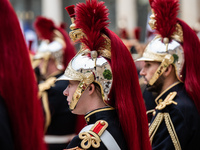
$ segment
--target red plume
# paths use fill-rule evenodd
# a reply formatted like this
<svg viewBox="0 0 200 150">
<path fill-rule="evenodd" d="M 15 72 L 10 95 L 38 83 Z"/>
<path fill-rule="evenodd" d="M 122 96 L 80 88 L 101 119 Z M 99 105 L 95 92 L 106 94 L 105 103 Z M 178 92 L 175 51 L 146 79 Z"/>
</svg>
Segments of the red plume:
<svg viewBox="0 0 200 150">
<path fill-rule="evenodd" d="M 149 0 L 150 7 L 151 5 L 152 7 L 152 2 L 155 0 Z"/>
<path fill-rule="evenodd" d="M 76 18 L 75 23 L 77 28 L 81 28 L 84 33 L 88 37 L 84 37 L 81 41 L 83 43 L 91 50 L 96 50 L 103 45 L 104 39 L 101 35 L 101 32 L 109 23 L 105 21 L 109 20 L 108 17 L 108 10 L 104 4 L 104 2 L 98 2 L 95 0 L 86 0 L 86 4 L 84 3 L 80 3 L 76 5 L 75 12 Z"/>
<path fill-rule="evenodd" d="M 12 139 L 14 143 L 13 149 L 18 150 L 46 150 L 46 147 L 43 138 L 44 133 L 43 128 L 43 116 L 41 104 L 38 98 L 37 93 L 37 84 L 34 73 L 31 64 L 28 49 L 25 42 L 17 16 L 12 6 L 8 0 L 0 0 L 0 43 L 1 47 L 0 52 L 0 97 L 2 97 L 4 101 L 6 109 L 8 113 L 9 118 L 5 118 L 10 121 L 11 125 Z M 9 129 L 6 129 L 6 134 L 7 132 L 9 137 Z M 1 123 L 1 130 L 5 129 Z M 2 123 L 4 120 L 1 116 Z"/>
<path fill-rule="evenodd" d="M 53 30 L 55 29 L 55 25 L 53 21 L 44 17 L 40 16 L 38 16 L 35 21 L 34 23 L 34 27 L 37 33 L 41 39 L 48 39 L 48 40 L 52 38 Z"/>
<path fill-rule="evenodd" d="M 154 0 L 151 6 L 155 14 L 156 26 L 156 32 L 161 35 L 162 38 L 164 38 L 166 37 L 170 39 L 171 35 L 173 34 L 175 30 L 175 26 L 177 22 L 177 17 L 179 9 L 179 5 L 177 0 Z"/>
<path fill-rule="evenodd" d="M 199 58 L 200 52 L 200 42 L 195 32 L 183 21 L 179 19 L 178 18 L 178 23 L 182 26 L 183 32 L 184 41 L 182 44 L 184 50 L 185 62 L 182 71 L 182 80 L 185 84 L 185 87 L 188 94 L 190 95 L 194 102 L 200 114 L 200 90 L 199 92 L 200 86 L 200 80 L 199 76 L 200 72 L 199 68 L 200 64 Z"/>
<path fill-rule="evenodd" d="M 70 18 L 75 17 L 75 12 L 74 7 L 76 6 L 72 5 L 64 8 L 67 10 L 67 11 L 70 17 Z"/>
<path fill-rule="evenodd" d="M 133 60 L 131 55 L 128 49 L 117 35 L 113 32 L 107 29 L 103 32 L 111 39 L 111 64 L 113 79 L 113 83 L 111 91 L 109 96 L 110 98 L 109 104 L 115 107 L 118 113 L 119 118 L 122 129 L 127 142 L 128 148 L 130 150 L 151 150 L 150 145 L 148 133 L 148 125 L 145 106 L 139 84 L 137 71 Z"/>
</svg>

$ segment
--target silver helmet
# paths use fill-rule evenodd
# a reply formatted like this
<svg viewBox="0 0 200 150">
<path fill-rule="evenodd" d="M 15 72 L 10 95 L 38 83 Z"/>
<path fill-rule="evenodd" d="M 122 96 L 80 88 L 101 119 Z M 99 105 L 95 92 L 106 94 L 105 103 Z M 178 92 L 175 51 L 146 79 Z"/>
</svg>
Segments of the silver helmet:
<svg viewBox="0 0 200 150">
<path fill-rule="evenodd" d="M 63 56 L 64 50 L 66 46 L 63 35 L 57 30 L 54 30 L 53 33 L 53 41 L 51 42 L 48 40 L 43 40 L 38 48 L 37 53 L 34 55 L 33 60 L 33 68 L 37 67 L 40 63 L 43 58 L 43 67 L 41 71 L 41 72 L 44 76 L 46 74 L 48 62 L 50 58 L 53 58 L 55 61 L 56 66 L 58 70 L 62 70 L 64 69 L 63 62 Z"/>
<path fill-rule="evenodd" d="M 73 96 L 72 101 L 69 106 L 71 110 L 75 109 L 76 105 L 77 105 L 78 101 L 82 94 L 90 84 L 94 82 L 98 84 L 99 85 L 101 89 L 101 93 L 103 101 L 107 104 L 106 102 L 108 99 L 108 95 L 110 91 L 112 84 L 112 74 L 111 67 L 109 63 L 105 58 L 101 56 L 97 56 L 99 52 L 95 51 L 90 51 L 85 50 L 81 52 L 80 52 L 71 60 L 66 69 L 64 75 L 59 78 L 58 80 L 73 80 L 80 81 L 80 82 L 77 89 Z M 89 52 L 91 56 L 88 56 Z"/>
<path fill-rule="evenodd" d="M 156 71 L 151 79 L 150 78 L 149 85 L 153 85 L 155 82 L 162 74 L 170 64 L 174 65 L 176 71 L 176 75 L 179 80 L 181 81 L 181 77 L 182 77 L 181 73 L 184 62 L 184 52 L 182 47 L 181 44 L 174 40 L 173 40 L 167 44 L 163 43 L 162 41 L 163 39 L 157 36 L 148 44 L 141 58 L 137 59 L 137 61 L 150 61 L 161 62 L 160 66 L 159 67 Z"/>
</svg>

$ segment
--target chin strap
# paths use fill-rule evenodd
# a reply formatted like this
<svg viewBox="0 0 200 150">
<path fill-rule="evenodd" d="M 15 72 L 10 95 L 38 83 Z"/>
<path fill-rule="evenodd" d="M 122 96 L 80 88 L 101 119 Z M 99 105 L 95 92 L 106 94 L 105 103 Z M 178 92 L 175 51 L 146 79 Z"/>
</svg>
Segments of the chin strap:
<svg viewBox="0 0 200 150">
<path fill-rule="evenodd" d="M 148 84 L 151 86 L 155 83 L 158 78 L 164 73 L 168 66 L 174 62 L 174 57 L 170 54 L 169 54 L 165 56 L 162 62 L 156 71 L 153 76 L 150 80 Z"/>
</svg>

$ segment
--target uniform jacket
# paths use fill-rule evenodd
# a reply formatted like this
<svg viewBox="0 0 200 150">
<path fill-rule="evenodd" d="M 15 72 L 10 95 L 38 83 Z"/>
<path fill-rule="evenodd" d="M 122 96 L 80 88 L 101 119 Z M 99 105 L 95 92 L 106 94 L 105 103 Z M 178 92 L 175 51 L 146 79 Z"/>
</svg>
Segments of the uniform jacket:
<svg viewBox="0 0 200 150">
<path fill-rule="evenodd" d="M 109 133 L 113 138 L 115 142 L 112 142 L 110 137 L 105 137 L 106 141 L 108 141 L 108 143 L 112 145 L 112 144 L 116 142 L 120 149 L 125 150 L 127 149 L 125 139 L 122 132 L 118 118 L 116 111 L 113 108 L 107 107 L 104 108 L 102 108 L 92 111 L 85 115 L 85 117 L 87 124 L 85 128 L 87 128 L 89 126 L 90 132 L 86 131 L 90 135 L 96 135 L 91 132 L 90 131 L 94 131 L 97 127 L 98 129 L 98 124 L 96 124 L 101 122 L 101 121 L 105 122 L 104 121 L 108 123 L 108 125 L 104 130 L 102 135 L 97 137 L 103 138 L 102 137 L 107 135 L 103 133 L 109 132 Z M 80 139 L 81 138 L 80 134 L 84 132 L 81 131 L 70 143 L 67 148 L 68 149 L 85 149 L 81 146 L 81 142 L 85 142 L 83 141 L 88 139 L 84 138 Z M 93 149 L 106 150 L 108 149 L 104 142 L 103 143 L 103 139 L 101 139 L 100 145 L 98 148 L 94 148 L 93 145 L 89 146 L 88 150 L 89 149 Z M 98 134 L 98 132 L 95 133 Z M 87 141 L 86 144 L 88 144 Z M 111 148 L 114 149 L 116 148 Z"/>
<path fill-rule="evenodd" d="M 163 101 L 167 99 L 167 95 L 168 97 L 169 95 L 168 100 L 170 99 L 174 102 L 171 103 L 167 102 L 166 106 L 163 105 L 164 103 L 158 107 L 156 107 L 156 113 L 151 122 L 150 131 L 151 133 L 152 128 L 155 126 L 159 127 L 157 128 L 159 129 L 155 130 L 152 142 L 152 149 L 155 150 L 171 150 L 175 149 L 175 147 L 172 141 L 177 142 L 176 149 L 189 150 L 199 150 L 200 148 L 199 139 L 200 141 L 200 116 L 197 110 L 193 101 L 188 95 L 185 90 L 184 85 L 183 83 L 177 82 L 170 87 L 162 93 L 156 98 L 155 102 L 159 105 L 159 101 Z M 163 119 L 160 124 L 158 123 L 160 119 L 157 119 L 157 124 L 156 121 L 156 117 L 159 118 L 159 113 L 161 114 L 165 114 Z M 174 97 L 170 98 L 170 94 L 173 95 L 172 92 L 175 92 Z M 158 111 L 159 108 L 163 108 L 159 110 Z M 170 137 L 172 136 L 173 138 Z"/>
</svg>

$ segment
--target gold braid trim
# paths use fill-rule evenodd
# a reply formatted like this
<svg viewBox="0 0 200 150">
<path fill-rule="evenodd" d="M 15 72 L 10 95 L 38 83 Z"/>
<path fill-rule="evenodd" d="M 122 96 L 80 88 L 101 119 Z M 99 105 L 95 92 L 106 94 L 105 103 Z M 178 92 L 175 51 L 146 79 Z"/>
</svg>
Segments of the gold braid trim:
<svg viewBox="0 0 200 150">
<path fill-rule="evenodd" d="M 147 115 L 154 112 L 156 110 L 152 109 L 147 111 L 146 112 Z"/>
<path fill-rule="evenodd" d="M 45 132 L 45 134 L 50 124 L 51 120 L 51 115 L 49 107 L 48 97 L 48 93 L 45 91 L 51 88 L 51 86 L 53 86 L 55 82 L 56 78 L 57 77 L 50 77 L 50 78 L 45 81 L 46 82 L 41 83 L 38 85 L 39 91 L 39 98 L 42 98 L 43 107 L 45 114 L 45 129 L 44 127 Z"/>
<path fill-rule="evenodd" d="M 52 86 L 53 86 L 56 80 L 56 77 L 51 77 L 49 78 L 45 81 L 44 82 L 39 84 L 38 86 L 39 90 L 39 97 L 41 97 L 42 93 L 46 90 L 50 89 L 51 87 Z"/>
<path fill-rule="evenodd" d="M 81 143 L 81 147 L 85 148 L 83 149 L 89 149 L 92 145 L 92 147 L 97 148 L 100 146 L 100 141 L 101 141 L 99 137 L 97 136 L 93 137 L 95 136 L 91 136 L 88 132 L 81 132 L 83 133 L 79 134 L 79 138 L 82 140 Z"/>
<path fill-rule="evenodd" d="M 157 105 L 155 109 L 160 110 L 164 109 L 165 107 L 172 104 L 177 105 L 177 102 L 173 101 L 174 98 L 177 94 L 177 92 L 170 92 L 167 96 L 164 101 L 161 101 L 161 99 L 158 105 Z"/>
<path fill-rule="evenodd" d="M 175 148 L 175 150 L 181 150 L 181 146 L 175 130 L 174 126 L 170 117 L 169 113 L 164 113 L 164 117 L 165 123 L 167 127 L 169 133 Z"/>
<path fill-rule="evenodd" d="M 49 107 L 48 98 L 48 93 L 46 92 L 42 92 L 42 100 L 43 106 L 45 113 L 45 125 L 44 132 L 46 133 L 47 130 L 50 124 L 51 120 L 51 115 Z"/>
<path fill-rule="evenodd" d="M 163 113 L 158 113 L 152 124 L 150 125 L 149 130 L 149 134 L 151 145 L 155 134 L 156 133 L 158 128 L 160 125 L 162 121 L 164 116 L 163 117 Z"/>
<path fill-rule="evenodd" d="M 173 124 L 171 119 L 169 115 L 169 113 L 158 113 L 156 117 L 153 122 L 149 128 L 149 133 L 151 145 L 154 137 L 154 136 L 158 129 L 160 125 L 164 118 L 166 126 L 170 136 L 172 140 L 173 144 L 175 148 L 175 150 L 181 150 L 181 146 L 177 135 Z"/>
<path fill-rule="evenodd" d="M 159 112 L 152 123 L 149 128 L 149 133 L 151 145 L 153 140 L 153 139 L 156 132 L 157 132 L 158 128 L 163 120 L 164 118 L 166 126 L 173 143 L 173 144 L 175 148 L 175 150 L 181 150 L 181 146 L 174 127 L 171 119 L 169 113 L 163 113 Z M 167 105 L 169 105 L 173 104 L 177 105 L 177 102 L 173 101 L 174 98 L 177 94 L 177 92 L 170 92 L 167 96 L 164 101 L 160 101 L 160 102 L 156 107 L 155 109 L 160 110 L 164 109 Z"/>
<path fill-rule="evenodd" d="M 93 148 L 98 148 L 100 147 L 100 143 L 101 141 L 100 137 L 106 129 L 108 127 L 108 123 L 106 121 L 102 120 L 98 120 L 92 127 L 89 131 L 80 133 L 79 136 L 79 137 L 82 141 L 81 142 L 81 147 L 85 149 L 89 149 L 92 145 Z"/>
</svg>

